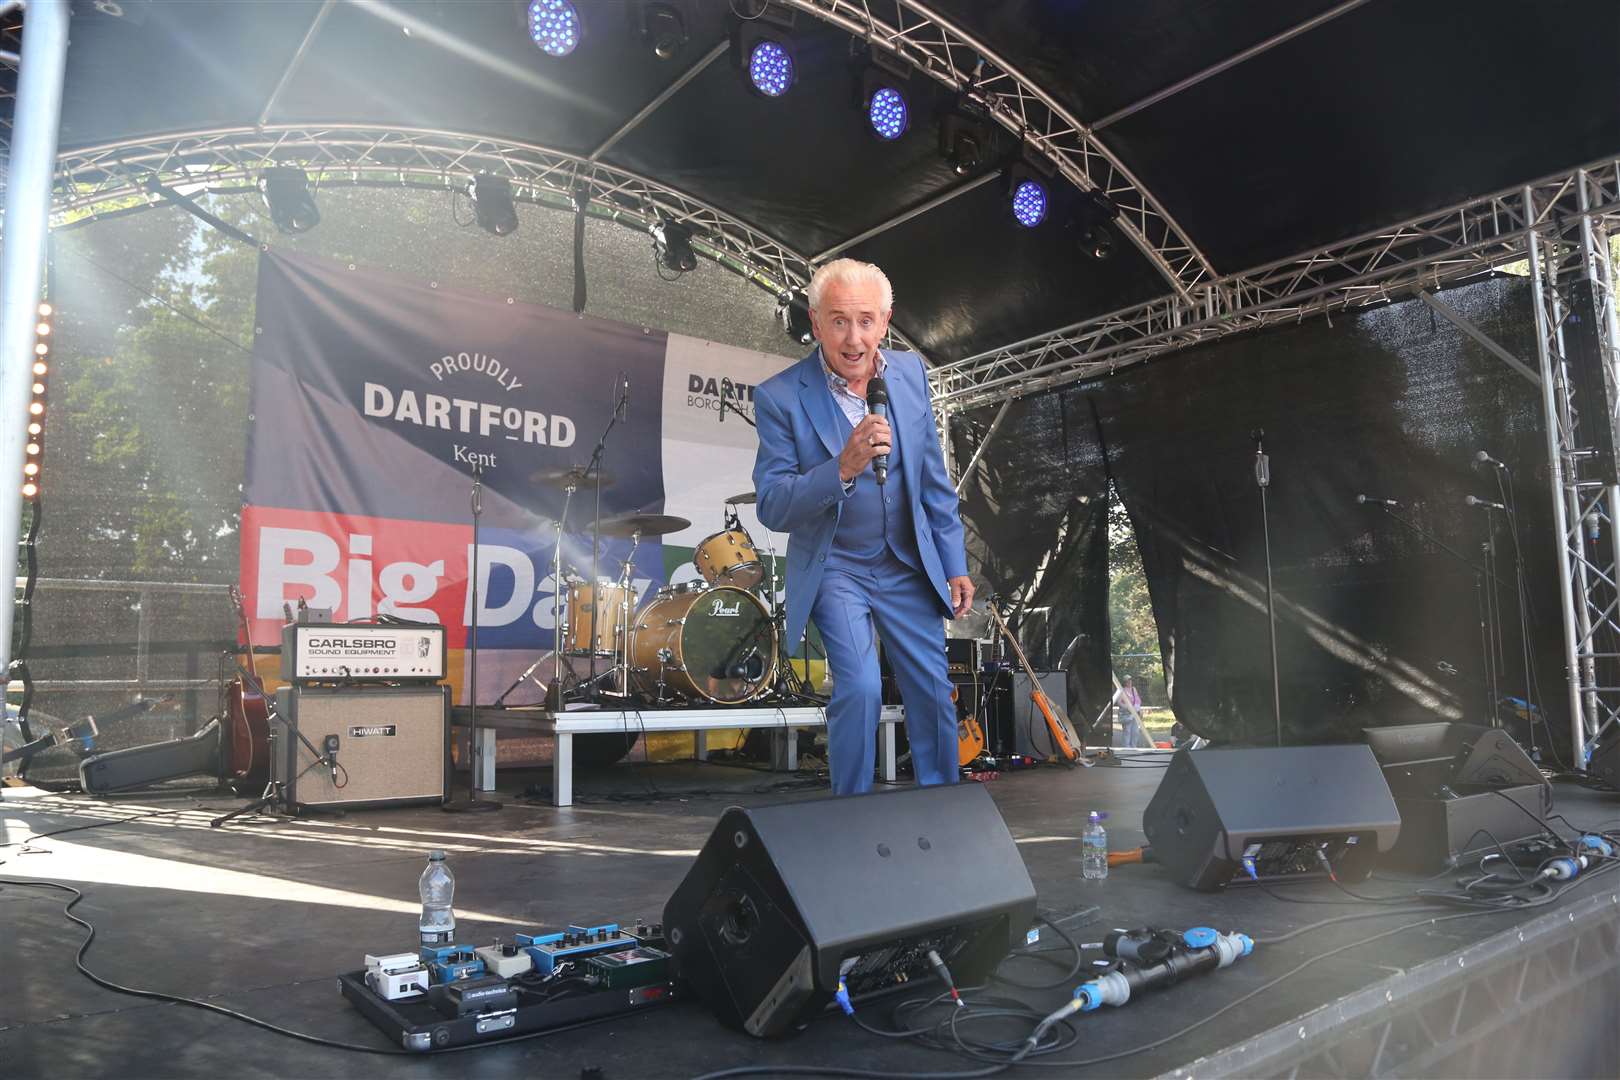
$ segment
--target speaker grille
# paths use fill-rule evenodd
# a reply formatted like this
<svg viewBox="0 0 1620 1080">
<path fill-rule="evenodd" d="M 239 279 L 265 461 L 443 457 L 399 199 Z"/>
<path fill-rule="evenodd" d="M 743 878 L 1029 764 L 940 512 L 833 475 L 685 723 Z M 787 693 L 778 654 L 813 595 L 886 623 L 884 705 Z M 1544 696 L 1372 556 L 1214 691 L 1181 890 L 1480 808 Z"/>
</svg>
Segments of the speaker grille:
<svg viewBox="0 0 1620 1080">
<path fill-rule="evenodd" d="M 439 801 L 445 797 L 449 761 L 447 741 L 448 689 L 436 687 L 370 689 L 283 688 L 277 692 L 277 708 L 283 719 L 315 747 L 315 754 L 290 730 L 283 734 L 275 756 L 276 778 L 284 782 L 287 802 L 295 806 L 351 806 Z M 333 735 L 337 740 L 338 777 L 316 759 Z"/>
</svg>

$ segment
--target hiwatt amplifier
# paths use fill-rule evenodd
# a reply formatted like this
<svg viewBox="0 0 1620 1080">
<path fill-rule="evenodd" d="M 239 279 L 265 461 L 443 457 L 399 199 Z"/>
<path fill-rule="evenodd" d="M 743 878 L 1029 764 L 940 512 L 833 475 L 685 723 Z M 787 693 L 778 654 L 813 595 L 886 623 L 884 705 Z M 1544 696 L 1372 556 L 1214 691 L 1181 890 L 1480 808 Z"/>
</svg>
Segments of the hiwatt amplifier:
<svg viewBox="0 0 1620 1080">
<path fill-rule="evenodd" d="M 393 623 L 363 623 L 333 624 L 291 622 L 282 627 L 281 677 L 288 682 L 436 682 L 446 678 L 447 648 L 444 626 L 436 624 Z"/>
<path fill-rule="evenodd" d="M 341 688 L 294 686 L 277 690 L 276 707 L 285 728 L 272 755 L 272 778 L 280 783 L 286 810 L 296 813 L 308 808 L 352 808 L 443 802 L 448 789 L 451 761 L 449 749 L 449 690 L 448 686 Z"/>
</svg>

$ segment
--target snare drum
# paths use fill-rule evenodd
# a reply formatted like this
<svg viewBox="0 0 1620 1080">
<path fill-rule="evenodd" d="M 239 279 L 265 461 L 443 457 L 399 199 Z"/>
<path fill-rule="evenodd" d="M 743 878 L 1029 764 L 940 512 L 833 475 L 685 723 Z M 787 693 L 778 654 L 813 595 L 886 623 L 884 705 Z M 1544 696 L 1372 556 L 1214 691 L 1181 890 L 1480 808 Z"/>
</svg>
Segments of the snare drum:
<svg viewBox="0 0 1620 1080">
<path fill-rule="evenodd" d="M 634 612 L 638 592 L 632 587 L 628 589 L 611 580 L 601 579 L 594 586 L 585 582 L 571 582 L 567 589 L 566 620 L 563 630 L 564 652 L 578 656 L 613 656 L 617 642 L 622 642 L 628 612 Z M 594 649 L 592 643 L 592 607 L 599 602 L 601 606 L 595 610 Z"/>
<path fill-rule="evenodd" d="M 722 586 L 701 591 L 660 590 L 637 617 L 631 647 L 631 670 L 634 687 L 650 698 L 657 696 L 661 682 L 664 691 L 721 704 L 738 704 L 754 699 L 770 685 L 776 664 L 775 630 L 767 610 L 758 598 L 741 588 Z"/>
<path fill-rule="evenodd" d="M 706 581 L 716 585 L 731 585 L 746 589 L 759 585 L 765 578 L 763 567 L 747 530 L 739 528 L 713 534 L 700 542 L 694 550 L 693 563 Z"/>
</svg>

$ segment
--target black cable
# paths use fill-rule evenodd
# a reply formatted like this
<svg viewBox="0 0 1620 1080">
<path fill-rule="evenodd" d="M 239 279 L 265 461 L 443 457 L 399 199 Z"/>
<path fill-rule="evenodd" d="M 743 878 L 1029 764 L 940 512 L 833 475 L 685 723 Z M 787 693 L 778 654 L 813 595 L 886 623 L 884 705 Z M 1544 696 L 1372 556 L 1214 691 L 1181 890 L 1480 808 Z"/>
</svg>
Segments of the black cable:
<svg viewBox="0 0 1620 1080">
<path fill-rule="evenodd" d="M 146 999 L 182 1005 L 218 1014 L 290 1038 L 320 1046 L 353 1052 L 388 1056 L 421 1057 L 479 1049 L 558 1034 L 593 1024 L 595 1020 L 580 1021 L 532 1032 L 452 1047 L 433 1048 L 425 1051 L 410 1051 L 390 1046 L 376 1047 L 343 1042 L 283 1027 L 257 1017 L 204 1000 L 127 986 L 98 975 L 87 967 L 84 960 L 96 935 L 96 929 L 90 921 L 76 914 L 71 910 L 85 897 L 81 891 L 63 883 L 40 879 L 19 879 L 0 877 L 0 885 L 55 890 L 72 894 L 62 913 L 87 932 L 73 959 L 77 970 L 96 985 L 113 992 Z"/>
<path fill-rule="evenodd" d="M 1041 914 L 1037 914 L 1037 920 L 1051 929 L 1067 944 L 1073 955 L 1073 961 L 1067 972 L 1055 981 L 1047 982 L 1025 982 L 997 972 L 991 976 L 996 981 L 1022 989 L 1052 989 L 1070 984 L 1078 974 L 1083 963 L 1083 951 L 1080 945 L 1055 922 Z M 1006 959 L 1013 959 L 1026 954 L 1013 952 Z"/>
</svg>

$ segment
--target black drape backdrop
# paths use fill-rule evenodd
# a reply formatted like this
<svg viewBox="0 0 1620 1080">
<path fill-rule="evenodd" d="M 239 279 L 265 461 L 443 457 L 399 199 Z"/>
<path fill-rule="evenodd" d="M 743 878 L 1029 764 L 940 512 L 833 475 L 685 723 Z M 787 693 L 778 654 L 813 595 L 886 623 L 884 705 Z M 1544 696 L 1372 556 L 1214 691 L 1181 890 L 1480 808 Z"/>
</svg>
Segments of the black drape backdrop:
<svg viewBox="0 0 1620 1080">
<path fill-rule="evenodd" d="M 997 592 L 1023 587 L 1030 606 L 1050 608 L 1037 664 L 1068 660 L 1071 719 L 1089 723 L 1110 695 L 1105 493 L 1111 477 L 1132 520 L 1146 572 L 1176 717 L 1193 730 L 1224 742 L 1274 739 L 1264 595 L 1264 543 L 1251 433 L 1262 428 L 1271 462 L 1269 501 L 1283 723 L 1289 743 L 1353 738 L 1360 727 L 1425 719 L 1483 720 L 1489 710 L 1481 630 L 1481 546 L 1494 519 L 1500 554 L 1502 694 L 1526 696 L 1508 523 L 1463 503 L 1468 493 L 1500 502 L 1495 472 L 1472 464 L 1479 448 L 1510 464 L 1515 482 L 1531 613 L 1532 689 L 1565 746 L 1567 713 L 1547 465 L 1538 389 L 1415 299 L 1191 349 L 1104 379 L 1014 403 L 962 497 L 973 570 Z M 1527 282 L 1505 276 L 1446 291 L 1440 298 L 1534 368 L 1536 364 Z M 992 405 L 953 424 L 958 459 L 965 461 L 995 413 Z M 1354 498 L 1359 494 L 1400 500 L 1399 514 L 1432 540 Z"/>
</svg>

